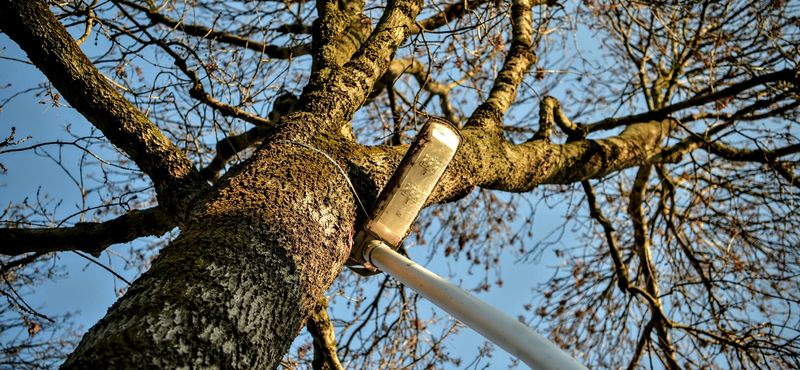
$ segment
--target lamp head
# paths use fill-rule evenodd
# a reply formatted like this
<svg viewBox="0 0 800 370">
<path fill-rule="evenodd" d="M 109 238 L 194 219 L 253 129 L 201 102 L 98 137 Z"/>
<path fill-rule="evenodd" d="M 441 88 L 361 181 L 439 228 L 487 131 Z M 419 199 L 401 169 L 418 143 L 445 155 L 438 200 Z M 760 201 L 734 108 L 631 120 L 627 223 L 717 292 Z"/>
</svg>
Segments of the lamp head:
<svg viewBox="0 0 800 370">
<path fill-rule="evenodd" d="M 411 226 L 418 216 L 455 154 L 461 142 L 461 136 L 456 127 L 448 121 L 437 117 L 431 117 L 420 130 L 404 156 L 400 164 L 380 194 L 361 230 L 356 235 L 350 257 L 346 265 L 361 275 L 370 275 L 380 272 L 365 261 L 361 254 L 366 244 L 373 240 L 379 240 L 396 250 L 410 232 Z"/>
</svg>

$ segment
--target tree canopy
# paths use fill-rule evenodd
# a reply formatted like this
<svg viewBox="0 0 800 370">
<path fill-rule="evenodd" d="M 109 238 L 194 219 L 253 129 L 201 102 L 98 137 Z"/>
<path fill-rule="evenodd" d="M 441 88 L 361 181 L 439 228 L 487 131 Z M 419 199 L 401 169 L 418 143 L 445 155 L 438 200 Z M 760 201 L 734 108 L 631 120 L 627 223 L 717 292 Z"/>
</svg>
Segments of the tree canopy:
<svg viewBox="0 0 800 370">
<path fill-rule="evenodd" d="M 536 286 L 519 316 L 590 368 L 800 368 L 800 216 L 800 99 L 800 3 L 784 1 L 595 1 L 515 0 L 511 1 L 211 0 L 0 0 L 0 29 L 5 36 L 0 65 L 34 65 L 44 76 L 40 85 L 9 85 L 0 72 L 0 108 L 10 109 L 31 98 L 54 109 L 77 112 L 87 120 L 61 129 L 59 140 L 42 141 L 30 136 L 25 122 L 8 122 L 0 109 L 0 170 L 8 180 L 37 170 L 13 168 L 10 161 L 26 155 L 49 157 L 68 174 L 81 193 L 76 210 L 64 211 L 59 200 L 33 190 L 3 200 L 0 222 L 1 291 L 9 303 L 0 308 L 1 366 L 16 368 L 77 368 L 445 368 L 466 366 L 473 360 L 454 356 L 444 338 L 458 331 L 454 323 L 418 309 L 418 297 L 387 276 L 361 277 L 344 268 L 355 232 L 402 157 L 417 128 L 430 117 L 442 117 L 459 126 L 464 141 L 405 245 L 482 276 L 477 292 L 503 283 L 500 255 L 510 255 L 527 264 L 553 253 L 561 263 L 547 283 Z M 68 252 L 94 256 L 114 253 L 141 273 L 106 316 L 80 338 L 73 334 L 69 315 L 47 317 L 25 303 L 25 293 L 38 284 L 60 277 L 59 255 Z M 554 230 L 534 229 L 535 210 L 551 206 L 564 214 L 562 226 Z M 290 348 L 304 326 L 311 335 L 306 345 Z M 127 253 L 109 247 L 132 242 Z"/>
</svg>

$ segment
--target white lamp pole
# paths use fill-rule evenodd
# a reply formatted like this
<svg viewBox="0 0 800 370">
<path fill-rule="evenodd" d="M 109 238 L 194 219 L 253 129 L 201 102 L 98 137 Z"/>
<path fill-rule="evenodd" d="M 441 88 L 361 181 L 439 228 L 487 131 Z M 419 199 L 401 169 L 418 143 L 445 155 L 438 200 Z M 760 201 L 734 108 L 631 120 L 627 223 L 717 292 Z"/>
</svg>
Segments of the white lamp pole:
<svg viewBox="0 0 800 370">
<path fill-rule="evenodd" d="M 562 369 L 567 370 L 586 370 L 588 369 L 557 346 L 525 325 L 419 265 L 394 251 L 380 241 L 372 240 L 363 251 L 363 258 L 404 284 L 459 320 L 533 369 L 550 370 Z"/>
</svg>

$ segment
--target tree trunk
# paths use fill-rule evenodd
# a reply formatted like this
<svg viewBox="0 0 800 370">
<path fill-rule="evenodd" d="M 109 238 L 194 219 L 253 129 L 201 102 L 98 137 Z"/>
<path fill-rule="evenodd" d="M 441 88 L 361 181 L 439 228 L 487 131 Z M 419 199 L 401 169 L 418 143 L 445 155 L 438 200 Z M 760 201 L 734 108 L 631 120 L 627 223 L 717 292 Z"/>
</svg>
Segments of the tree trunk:
<svg viewBox="0 0 800 370">
<path fill-rule="evenodd" d="M 153 265 L 85 336 L 79 347 L 61 368 L 67 369 L 96 368 L 276 368 L 314 308 L 317 299 L 338 275 L 349 252 L 348 236 L 355 219 L 354 199 L 341 173 L 320 153 L 286 142 L 273 142 L 240 167 L 220 181 L 200 212 L 188 225 L 177 239 L 164 249 Z"/>
</svg>

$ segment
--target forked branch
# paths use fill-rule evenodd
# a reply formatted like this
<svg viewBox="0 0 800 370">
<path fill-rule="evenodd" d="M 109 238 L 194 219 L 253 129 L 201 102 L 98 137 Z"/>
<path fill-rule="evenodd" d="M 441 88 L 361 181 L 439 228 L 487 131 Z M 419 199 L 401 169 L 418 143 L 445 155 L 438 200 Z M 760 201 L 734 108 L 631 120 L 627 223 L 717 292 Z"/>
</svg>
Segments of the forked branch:
<svg viewBox="0 0 800 370">
<path fill-rule="evenodd" d="M 432 79 L 429 74 L 424 64 L 416 60 L 400 59 L 395 59 L 391 63 L 386 72 L 375 86 L 374 90 L 370 97 L 375 96 L 384 89 L 388 89 L 392 87 L 396 79 L 403 74 L 409 74 L 413 76 L 417 82 L 423 89 L 431 94 L 439 97 L 441 110 L 444 117 L 451 122 L 455 124 L 459 123 L 460 119 L 456 114 L 450 100 L 450 92 L 457 83 L 450 84 L 446 85 Z"/>
<path fill-rule="evenodd" d="M 643 165 L 639 169 L 630 194 L 630 201 L 628 211 L 630 215 L 634 231 L 634 250 L 639 258 L 641 271 L 645 286 L 644 293 L 639 287 L 629 287 L 631 291 L 645 297 L 652 308 L 654 323 L 659 342 L 659 346 L 664 352 L 664 359 L 668 369 L 675 370 L 680 369 L 675 356 L 675 351 L 670 339 L 669 330 L 671 323 L 664 313 L 659 290 L 658 279 L 652 257 L 647 227 L 647 223 L 643 205 L 648 182 L 652 171 L 652 165 Z"/>
</svg>

